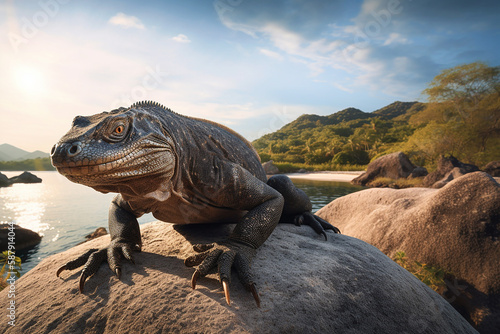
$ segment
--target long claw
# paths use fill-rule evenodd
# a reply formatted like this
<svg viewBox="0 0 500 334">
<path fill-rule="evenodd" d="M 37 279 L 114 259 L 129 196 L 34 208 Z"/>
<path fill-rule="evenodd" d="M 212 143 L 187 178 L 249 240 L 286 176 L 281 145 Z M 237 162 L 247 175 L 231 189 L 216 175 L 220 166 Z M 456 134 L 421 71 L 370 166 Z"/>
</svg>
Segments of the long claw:
<svg viewBox="0 0 500 334">
<path fill-rule="evenodd" d="M 252 283 L 249 287 L 249 289 L 251 292 L 256 302 L 258 308 L 259 307 L 260 309 L 260 298 L 257 290 L 255 284 Z"/>
<path fill-rule="evenodd" d="M 326 232 L 324 230 L 320 232 L 322 233 L 321 234 L 324 236 L 326 242 L 328 239 Z"/>
<path fill-rule="evenodd" d="M 80 293 L 83 293 L 83 289 L 84 289 L 85 282 L 88 276 L 86 275 L 88 274 L 82 273 L 80 277 L 79 285 L 79 289 Z"/>
<path fill-rule="evenodd" d="M 230 296 L 228 282 L 227 278 L 222 280 L 223 289 L 225 294 L 225 298 L 228 305 L 232 304 L 231 303 L 230 300 Z"/>
<path fill-rule="evenodd" d="M 56 277 L 59 277 L 60 273 L 65 270 L 67 269 L 66 265 L 61 266 L 59 269 L 58 269 L 56 273 Z"/>
<path fill-rule="evenodd" d="M 115 269 L 115 273 L 118 279 L 120 279 L 121 275 L 121 269 L 122 268 L 118 267 Z"/>
<path fill-rule="evenodd" d="M 196 289 L 196 283 L 200 275 L 199 271 L 196 270 L 193 274 L 192 278 L 191 279 L 191 283 L 192 289 Z"/>
</svg>

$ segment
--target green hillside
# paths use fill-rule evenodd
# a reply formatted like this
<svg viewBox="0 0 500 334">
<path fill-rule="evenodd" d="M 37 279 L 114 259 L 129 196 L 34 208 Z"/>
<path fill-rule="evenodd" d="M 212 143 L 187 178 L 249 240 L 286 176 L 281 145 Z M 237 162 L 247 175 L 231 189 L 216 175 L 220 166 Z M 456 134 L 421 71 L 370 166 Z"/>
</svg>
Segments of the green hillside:
<svg viewBox="0 0 500 334">
<path fill-rule="evenodd" d="M 263 161 L 272 160 L 276 162 L 285 162 L 312 165 L 322 164 L 331 165 L 366 165 L 374 157 L 393 148 L 396 144 L 405 142 L 413 133 L 417 127 L 409 125 L 407 118 L 424 108 L 424 104 L 416 102 L 401 102 L 397 101 L 383 108 L 370 113 L 353 108 L 345 109 L 328 116 L 304 115 L 275 132 L 264 136 L 253 142 Z"/>
</svg>

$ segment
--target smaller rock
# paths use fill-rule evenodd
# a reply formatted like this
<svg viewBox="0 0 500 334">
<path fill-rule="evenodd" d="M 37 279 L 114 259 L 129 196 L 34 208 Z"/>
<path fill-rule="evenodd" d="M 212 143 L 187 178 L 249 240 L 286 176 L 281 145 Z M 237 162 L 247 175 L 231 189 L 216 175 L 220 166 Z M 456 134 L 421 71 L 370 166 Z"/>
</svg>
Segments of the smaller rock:
<svg viewBox="0 0 500 334">
<path fill-rule="evenodd" d="M 436 188 L 437 189 L 441 188 L 451 181 L 455 179 L 464 175 L 463 171 L 458 167 L 454 167 L 450 172 L 446 174 L 444 178 L 436 182 L 432 185 L 432 188 Z"/>
<path fill-rule="evenodd" d="M 95 239 L 108 234 L 106 228 L 102 227 L 98 227 L 95 231 L 85 236 L 86 240 L 82 242 L 78 243 L 81 244 L 91 240 Z"/>
<path fill-rule="evenodd" d="M 266 174 L 266 175 L 270 175 L 279 174 L 279 170 L 274 164 L 273 160 L 271 160 L 269 161 L 262 164 L 262 165 Z"/>
<path fill-rule="evenodd" d="M 412 171 L 411 175 L 407 178 L 411 179 L 419 177 L 424 177 L 428 175 L 428 173 L 427 169 L 423 167 L 418 166 Z"/>
<path fill-rule="evenodd" d="M 500 177 L 500 161 L 492 161 L 485 166 L 483 170 L 487 173 L 494 177 Z"/>
<path fill-rule="evenodd" d="M 0 174 L 0 187 L 7 187 L 11 185 L 12 183 L 9 179 L 8 177 L 1 173 Z"/>
<path fill-rule="evenodd" d="M 41 240 L 41 236 L 37 233 L 31 230 L 21 227 L 17 225 L 12 226 L 9 224 L 0 224 L 0 251 L 9 249 L 8 248 L 9 237 L 12 237 L 12 232 L 14 233 L 15 246 L 15 250 L 18 251 L 31 248 L 37 245 Z M 13 232 L 12 227 L 14 227 Z M 8 233 L 11 232 L 11 235 Z"/>
<path fill-rule="evenodd" d="M 403 152 L 396 152 L 378 158 L 369 164 L 366 172 L 351 181 L 351 183 L 364 186 L 371 181 L 378 177 L 385 177 L 393 179 L 406 178 L 410 176 L 417 167 L 409 159 Z M 416 174 L 423 173 L 422 169 L 419 169 Z"/>
<path fill-rule="evenodd" d="M 441 155 L 438 161 L 438 165 L 436 170 L 425 177 L 422 185 L 425 187 L 439 188 L 443 186 L 453 179 L 468 173 L 479 171 L 478 167 L 474 165 L 464 163 L 460 161 L 453 156 L 446 157 Z M 450 174 L 455 167 L 459 168 L 459 171 L 456 171 Z M 434 186 L 438 181 L 439 183 Z"/>
<path fill-rule="evenodd" d="M 17 176 L 11 178 L 8 180 L 12 183 L 41 183 L 42 181 L 42 179 L 37 177 L 37 176 L 29 172 L 26 171 L 21 174 Z"/>
</svg>

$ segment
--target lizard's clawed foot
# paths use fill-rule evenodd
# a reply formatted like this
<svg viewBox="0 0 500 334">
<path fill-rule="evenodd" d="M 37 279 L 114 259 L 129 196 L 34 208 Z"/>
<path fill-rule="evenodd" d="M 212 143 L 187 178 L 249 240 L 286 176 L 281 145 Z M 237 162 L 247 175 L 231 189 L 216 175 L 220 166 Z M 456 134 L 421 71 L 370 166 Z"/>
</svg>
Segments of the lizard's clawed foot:
<svg viewBox="0 0 500 334">
<path fill-rule="evenodd" d="M 325 240 L 327 240 L 327 235 L 325 230 L 331 230 L 335 233 L 341 234 L 339 229 L 331 224 L 325 220 L 315 215 L 310 212 L 304 212 L 304 213 L 295 217 L 294 220 L 295 225 L 299 226 L 302 225 L 307 225 L 312 227 L 316 233 L 321 234 L 325 237 Z"/>
<path fill-rule="evenodd" d="M 98 249 L 91 249 L 74 260 L 68 262 L 57 270 L 56 275 L 58 278 L 62 271 L 76 269 L 84 265 L 79 282 L 79 289 L 82 294 L 84 287 L 87 278 L 95 274 L 98 270 L 103 261 L 107 261 L 110 268 L 117 277 L 119 279 L 121 275 L 121 256 L 134 263 L 132 253 L 134 249 L 140 251 L 140 245 L 133 245 L 123 242 L 116 242 L 112 241 L 110 245 L 106 248 Z"/>
<path fill-rule="evenodd" d="M 209 244 L 199 244 L 193 245 L 193 248 L 198 254 L 188 257 L 185 261 L 186 266 L 192 267 L 197 266 L 191 280 L 192 289 L 195 289 L 198 278 L 213 272 L 217 271 L 224 291 L 227 304 L 230 305 L 230 300 L 229 285 L 231 281 L 231 268 L 234 267 L 238 274 L 240 280 L 247 290 L 251 292 L 255 300 L 258 307 L 260 307 L 260 298 L 250 272 L 250 263 L 255 253 L 255 249 L 249 246 L 233 241 Z"/>
</svg>

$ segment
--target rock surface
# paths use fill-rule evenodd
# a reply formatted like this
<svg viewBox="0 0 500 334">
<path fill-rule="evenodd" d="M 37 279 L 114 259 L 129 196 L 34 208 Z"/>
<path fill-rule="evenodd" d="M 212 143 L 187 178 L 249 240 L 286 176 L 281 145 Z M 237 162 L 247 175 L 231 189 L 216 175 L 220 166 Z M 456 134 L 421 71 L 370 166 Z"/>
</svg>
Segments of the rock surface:
<svg viewBox="0 0 500 334">
<path fill-rule="evenodd" d="M 228 306 L 215 275 L 199 279 L 196 291 L 190 288 L 190 279 L 194 269 L 184 266 L 183 259 L 192 254 L 192 243 L 218 240 L 229 231 L 228 225 L 203 225 L 174 227 L 169 224 L 156 222 L 141 226 L 144 245 L 143 253 L 135 253 L 136 265 L 124 263 L 121 281 L 112 276 L 108 267 L 104 267 L 86 283 L 84 295 L 78 292 L 79 271 L 65 272 L 57 279 L 54 272 L 61 265 L 90 248 L 99 248 L 109 244 L 109 236 L 98 238 L 46 259 L 16 282 L 16 326 L 8 329 L 9 333 L 288 333 L 477 333 L 474 329 L 441 297 L 372 246 L 357 239 L 342 235 L 329 234 L 329 241 L 325 241 L 306 226 L 280 225 L 258 252 L 253 264 L 254 276 L 261 296 L 262 308 L 257 308 L 251 294 L 245 290 L 235 276 L 230 288 L 232 304 Z M 1 305 L 8 305 L 7 291 L 1 291 L 0 298 Z M 8 326 L 5 318 L 0 324 L 0 332 L 5 332 Z"/>
<path fill-rule="evenodd" d="M 365 173 L 352 180 L 352 184 L 362 185 L 366 185 L 371 181 L 378 177 L 387 177 L 393 179 L 416 177 L 426 175 L 427 171 L 424 168 L 415 166 L 403 152 L 395 152 L 378 158 L 369 164 Z"/>
<path fill-rule="evenodd" d="M 487 173 L 494 177 L 500 177 L 500 161 L 492 161 L 485 166 L 483 170 Z"/>
<path fill-rule="evenodd" d="M 12 183 L 41 183 L 42 181 L 42 179 L 37 177 L 37 176 L 29 172 L 26 171 L 21 174 L 17 176 L 11 178 L 8 180 Z"/>
<path fill-rule="evenodd" d="M 279 170 L 274 164 L 273 159 L 262 164 L 263 167 L 266 174 L 266 175 L 270 175 L 279 174 Z"/>
<path fill-rule="evenodd" d="M 500 326 L 500 185 L 486 173 L 474 172 L 461 177 L 449 183 L 441 189 L 413 188 L 400 190 L 386 189 L 368 189 L 339 198 L 318 211 L 317 215 L 334 223 L 344 234 L 361 239 L 375 246 L 392 258 L 397 251 L 405 251 L 409 258 L 440 267 L 452 272 L 456 277 L 467 282 L 469 286 L 461 295 L 464 311 L 470 320 L 476 324 L 482 333 L 495 333 Z"/>
<path fill-rule="evenodd" d="M 31 248 L 37 245 L 41 240 L 41 236 L 37 233 L 31 230 L 23 228 L 19 226 L 15 225 L 15 231 L 14 229 L 15 237 L 15 250 L 19 251 Z M 9 224 L 0 224 L 0 252 L 8 249 L 9 228 Z"/>
<path fill-rule="evenodd" d="M 447 183 L 457 177 L 464 175 L 468 173 L 479 171 L 479 169 L 477 166 L 461 162 L 453 156 L 446 157 L 444 156 L 440 156 L 437 166 L 436 170 L 425 177 L 423 181 L 423 186 L 428 187 L 438 188 L 442 187 Z M 453 171 L 455 168 L 459 168 L 457 170 Z"/>
</svg>

